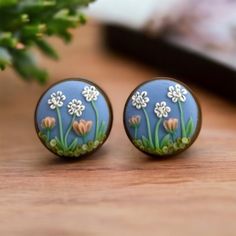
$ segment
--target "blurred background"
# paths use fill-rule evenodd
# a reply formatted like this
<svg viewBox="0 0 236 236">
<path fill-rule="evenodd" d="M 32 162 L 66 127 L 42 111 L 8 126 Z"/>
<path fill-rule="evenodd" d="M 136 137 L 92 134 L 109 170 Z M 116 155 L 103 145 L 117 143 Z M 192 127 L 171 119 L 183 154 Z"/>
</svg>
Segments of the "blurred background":
<svg viewBox="0 0 236 236">
<path fill-rule="evenodd" d="M 149 0 L 141 2 L 137 5 L 135 0 L 117 1 L 100 0 L 91 7 L 89 14 L 104 23 L 104 38 L 106 46 L 110 49 L 117 52 L 122 53 L 126 56 L 165 71 L 190 82 L 196 83 L 206 89 L 216 93 L 235 102 L 236 79 L 235 77 L 236 67 L 236 17 L 235 13 L 236 5 L 236 1 L 231 0 Z"/>
<path fill-rule="evenodd" d="M 58 60 L 58 58 L 65 59 L 64 53 L 70 49 L 50 42 L 51 38 L 61 38 L 67 45 L 74 37 L 74 44 L 82 47 L 77 58 L 82 58 L 85 49 L 80 42 L 85 37 L 90 40 L 90 36 L 83 32 L 78 37 L 76 28 L 85 24 L 86 19 L 84 15 L 88 16 L 88 25 L 96 24 L 96 30 L 100 32 L 96 41 L 99 47 L 135 62 L 163 72 L 162 75 L 174 76 L 191 83 L 199 85 L 208 91 L 213 92 L 233 102 L 236 100 L 236 80 L 235 76 L 236 68 L 236 17 L 235 12 L 236 0 L 148 0 L 139 2 L 132 0 L 109 0 L 59 1 L 47 1 L 43 0 L 33 1 L 9 1 L 5 0 L 0 2 L 0 69 L 13 67 L 20 77 L 26 80 L 35 79 L 43 84 L 53 74 L 48 74 L 47 66 L 43 62 L 42 56 L 38 56 L 38 50 L 51 59 Z M 44 17 L 38 13 L 42 11 L 48 12 Z M 2 72 L 0 76 L 5 76 Z"/>
</svg>

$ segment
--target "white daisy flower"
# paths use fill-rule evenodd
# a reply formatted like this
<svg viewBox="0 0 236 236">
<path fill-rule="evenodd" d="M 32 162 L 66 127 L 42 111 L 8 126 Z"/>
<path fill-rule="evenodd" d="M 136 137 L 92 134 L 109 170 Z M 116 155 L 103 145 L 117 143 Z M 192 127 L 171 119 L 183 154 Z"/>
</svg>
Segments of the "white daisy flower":
<svg viewBox="0 0 236 236">
<path fill-rule="evenodd" d="M 144 108 L 146 107 L 148 102 L 149 102 L 149 98 L 147 96 L 147 92 L 145 91 L 139 92 L 137 91 L 132 97 L 132 105 L 134 106 L 138 109 Z"/>
<path fill-rule="evenodd" d="M 171 108 L 167 106 L 167 105 L 165 101 L 160 102 L 162 103 L 156 103 L 154 110 L 155 114 L 156 112 L 157 117 L 161 118 L 164 117 L 168 117 L 168 113 L 171 112 Z"/>
<path fill-rule="evenodd" d="M 98 96 L 99 96 L 99 91 L 93 86 L 85 86 L 82 92 L 83 96 L 85 97 L 86 101 L 90 102 L 92 101 L 96 101 Z"/>
<path fill-rule="evenodd" d="M 48 99 L 48 104 L 49 104 L 51 109 L 55 109 L 57 107 L 61 107 L 63 106 L 63 102 L 66 98 L 65 94 L 64 96 L 63 93 L 61 91 L 57 91 L 57 92 L 52 93 L 50 97 L 52 98 Z"/>
<path fill-rule="evenodd" d="M 74 114 L 78 117 L 82 115 L 83 111 L 85 110 L 85 106 L 83 105 L 81 100 L 74 99 L 67 105 L 68 109 L 68 113 L 71 115 L 75 115 Z"/>
<path fill-rule="evenodd" d="M 184 102 L 186 101 L 186 97 L 185 95 L 187 94 L 187 90 L 182 87 L 178 84 L 174 85 L 176 86 L 169 86 L 169 91 L 167 95 L 167 96 L 173 100 L 171 101 L 175 103 L 179 101 Z"/>
</svg>

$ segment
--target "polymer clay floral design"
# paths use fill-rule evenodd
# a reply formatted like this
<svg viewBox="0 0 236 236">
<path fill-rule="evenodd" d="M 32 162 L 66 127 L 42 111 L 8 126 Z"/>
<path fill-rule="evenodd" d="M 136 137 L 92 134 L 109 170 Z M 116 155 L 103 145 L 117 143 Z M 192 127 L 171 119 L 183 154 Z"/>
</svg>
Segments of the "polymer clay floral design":
<svg viewBox="0 0 236 236">
<path fill-rule="evenodd" d="M 43 128 L 51 130 L 55 125 L 56 121 L 57 120 L 53 117 L 45 117 L 42 121 L 41 125 L 42 127 Z"/>
<path fill-rule="evenodd" d="M 176 103 L 177 102 L 184 102 L 186 101 L 186 97 L 185 95 L 187 94 L 187 90 L 181 87 L 181 85 L 177 84 L 174 86 L 169 86 L 169 92 L 167 94 L 168 97 L 172 99 L 172 102 Z"/>
<path fill-rule="evenodd" d="M 153 144 L 151 131 L 150 120 L 147 112 L 145 108 L 146 108 L 148 103 L 150 100 L 146 91 L 142 91 L 142 92 L 137 91 L 132 97 L 132 105 L 138 109 L 142 109 L 145 116 L 146 121 L 147 125 L 148 133 L 148 141 L 151 147 L 154 148 L 154 144 Z"/>
<path fill-rule="evenodd" d="M 99 119 L 99 115 L 95 102 L 98 98 L 99 94 L 98 90 L 93 86 L 85 86 L 82 92 L 82 94 L 85 98 L 86 101 L 91 103 L 93 109 L 95 113 L 96 119 L 95 129 L 96 131 L 94 137 L 95 141 L 97 138 L 98 140 L 100 136 L 103 135 L 104 131 L 104 126 L 105 126 L 104 122 L 102 122 L 100 123 Z"/>
<path fill-rule="evenodd" d="M 53 92 L 50 96 L 48 100 L 48 104 L 51 109 L 56 111 L 57 118 L 52 117 L 48 116 L 42 119 L 41 124 L 42 130 L 39 131 L 39 136 L 49 149 L 61 156 L 69 157 L 77 157 L 85 154 L 92 151 L 99 145 L 103 143 L 106 136 L 106 123 L 103 121 L 99 122 L 99 111 L 96 106 L 96 102 L 99 98 L 100 93 L 95 86 L 86 86 L 82 89 L 81 93 L 84 98 L 84 102 L 76 98 L 74 98 L 66 104 L 66 97 L 62 91 Z M 82 116 L 87 107 L 91 105 L 91 106 L 94 111 L 95 123 L 94 125 L 92 120 L 86 120 L 82 118 L 78 120 L 75 120 Z M 63 118 L 61 112 L 61 108 L 66 105 L 68 113 L 71 117 L 71 119 L 67 127 L 64 127 L 66 122 L 63 122 Z M 56 135 L 52 137 L 51 133 L 52 129 L 57 129 L 59 136 Z M 94 138 L 89 140 L 88 135 L 93 131 L 94 133 Z M 72 140 L 69 138 L 70 134 L 76 135 L 74 139 Z M 95 129 L 92 127 L 95 126 Z"/>
<path fill-rule="evenodd" d="M 154 106 L 153 111 L 157 119 L 153 130 L 151 126 L 153 127 L 150 121 L 149 115 L 146 110 L 147 107 L 150 100 L 147 91 L 135 92 L 131 97 L 131 104 L 138 110 L 136 111 L 142 110 L 145 118 L 146 124 L 143 124 L 147 131 L 147 137 L 144 135 L 139 136 L 139 129 L 141 125 L 141 116 L 138 114 L 131 116 L 128 121 L 131 128 L 134 129 L 133 141 L 135 145 L 139 147 L 140 149 L 152 154 L 165 155 L 174 153 L 179 150 L 183 149 L 190 143 L 192 135 L 194 128 L 192 117 L 190 117 L 186 123 L 184 112 L 183 105 L 187 100 L 187 90 L 180 85 L 181 84 L 177 84 L 169 86 L 166 95 L 170 100 L 157 101 Z M 179 118 L 175 117 L 171 117 L 171 113 L 172 111 L 171 106 L 175 106 L 176 102 L 179 109 Z M 180 119 L 181 132 L 181 136 L 178 136 L 176 132 L 177 132 L 179 124 L 179 119 Z M 164 136 L 160 138 L 159 130 L 162 128 L 166 132 Z"/>
<path fill-rule="evenodd" d="M 164 117 L 168 117 L 168 114 L 171 110 L 172 109 L 168 106 L 167 105 L 165 101 L 163 101 L 160 103 L 157 102 L 155 106 L 154 112 L 156 113 L 157 117 L 161 118 Z"/>
<path fill-rule="evenodd" d="M 52 98 L 48 99 L 48 104 L 49 104 L 51 109 L 56 109 L 57 107 L 61 107 L 63 106 L 63 102 L 66 98 L 65 94 L 64 96 L 63 93 L 60 91 L 55 92 L 57 93 L 52 93 L 50 97 Z"/>
<path fill-rule="evenodd" d="M 184 114 L 182 106 L 182 102 L 183 104 L 186 100 L 186 96 L 185 96 L 187 93 L 186 89 L 184 89 L 181 85 L 177 84 L 174 86 L 170 86 L 169 88 L 169 92 L 167 94 L 168 97 L 171 98 L 172 102 L 177 103 L 178 103 L 179 108 L 181 116 L 181 123 L 182 135 L 185 139 L 187 135 L 186 133 L 186 129 L 185 125 Z"/>
<path fill-rule="evenodd" d="M 85 106 L 83 105 L 81 100 L 74 99 L 70 102 L 69 103 L 67 107 L 68 107 L 68 113 L 71 115 L 77 115 L 75 116 L 79 117 L 81 116 L 83 111 L 85 110 Z"/>
<path fill-rule="evenodd" d="M 145 108 L 147 105 L 149 101 L 149 98 L 147 97 L 147 93 L 146 91 L 142 91 L 141 93 L 137 91 L 132 97 L 132 105 L 134 106 L 138 109 Z"/>
<path fill-rule="evenodd" d="M 163 125 L 165 129 L 168 133 L 174 133 L 178 127 L 178 119 L 176 118 L 171 118 L 167 120 L 164 120 Z"/>
<path fill-rule="evenodd" d="M 132 116 L 129 120 L 129 123 L 132 128 L 134 128 L 135 132 L 134 136 L 135 140 L 137 138 L 137 134 L 138 130 L 141 120 L 141 116 L 137 115 Z"/>
<path fill-rule="evenodd" d="M 85 138 L 90 131 L 92 127 L 93 122 L 91 121 L 87 121 L 82 119 L 78 122 L 79 121 L 74 121 L 73 124 L 73 128 L 77 135 L 82 137 L 84 142 L 85 142 Z"/>
<path fill-rule="evenodd" d="M 96 101 L 99 95 L 99 93 L 97 89 L 93 86 L 85 86 L 82 92 L 83 96 L 85 97 L 86 101 L 90 102 L 92 101 Z"/>
</svg>

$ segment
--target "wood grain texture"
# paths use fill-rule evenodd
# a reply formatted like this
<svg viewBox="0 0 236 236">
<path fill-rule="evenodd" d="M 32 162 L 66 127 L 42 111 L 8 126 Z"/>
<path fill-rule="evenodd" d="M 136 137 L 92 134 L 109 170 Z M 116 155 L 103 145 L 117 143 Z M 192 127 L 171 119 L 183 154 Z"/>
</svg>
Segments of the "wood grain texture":
<svg viewBox="0 0 236 236">
<path fill-rule="evenodd" d="M 221 100 L 205 91 L 193 87 L 201 100 L 203 112 L 203 126 L 201 134 L 193 146 L 186 152 L 176 157 L 160 161 L 148 157 L 134 148 L 126 136 L 122 122 L 123 105 L 131 90 L 140 83 L 153 77 L 167 75 L 107 52 L 101 47 L 101 35 L 99 26 L 93 22 L 76 31 L 73 43 L 69 46 L 65 46 L 58 40 L 51 40 L 59 50 L 63 58 L 57 63 L 41 57 L 41 63 L 49 69 L 52 78 L 46 87 L 41 87 L 35 83 L 29 84 L 22 81 L 10 70 L 0 74 L 0 211 L 0 235 L 8 236 L 15 235 L 19 236 L 80 235 L 112 236 L 129 235 L 168 235 L 187 236 L 191 235 L 224 236 L 236 236 L 236 107 Z M 66 163 L 55 157 L 42 146 L 35 133 L 33 118 L 35 106 L 40 95 L 50 84 L 61 79 L 79 76 L 92 79 L 105 89 L 111 99 L 114 111 L 114 122 L 112 131 L 108 140 L 100 150 L 91 156 L 80 161 Z"/>
</svg>

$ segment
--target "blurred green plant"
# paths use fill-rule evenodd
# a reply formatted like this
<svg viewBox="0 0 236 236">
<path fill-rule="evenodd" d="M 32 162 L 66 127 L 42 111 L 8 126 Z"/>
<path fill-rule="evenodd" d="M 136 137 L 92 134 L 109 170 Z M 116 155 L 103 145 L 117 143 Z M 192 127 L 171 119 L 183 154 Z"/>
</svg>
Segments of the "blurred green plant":
<svg viewBox="0 0 236 236">
<path fill-rule="evenodd" d="M 38 47 L 44 54 L 53 59 L 58 59 L 58 55 L 54 48 L 46 41 L 45 36 L 56 36 L 62 38 L 67 43 L 71 41 L 72 36 L 69 30 L 85 23 L 86 21 L 85 16 L 81 13 L 81 9 L 88 6 L 90 2 L 95 0 L 0 0 L 0 70 L 3 70 L 10 65 L 23 79 L 28 80 L 36 79 L 38 82 L 43 83 L 47 80 L 48 74 L 46 70 L 38 67 L 34 56 L 30 49 L 33 47 Z"/>
</svg>

